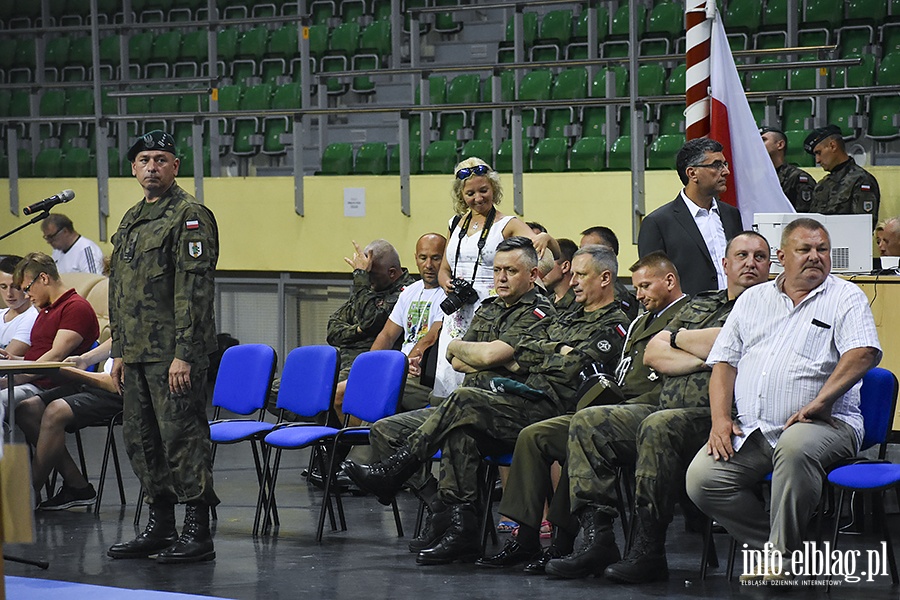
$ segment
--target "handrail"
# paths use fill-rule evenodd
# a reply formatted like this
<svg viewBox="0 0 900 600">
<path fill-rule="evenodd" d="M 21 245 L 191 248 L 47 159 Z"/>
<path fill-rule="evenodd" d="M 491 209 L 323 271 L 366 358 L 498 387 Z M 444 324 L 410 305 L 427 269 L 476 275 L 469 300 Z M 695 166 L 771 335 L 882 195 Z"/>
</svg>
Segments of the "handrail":
<svg viewBox="0 0 900 600">
<path fill-rule="evenodd" d="M 447 12 L 463 12 L 475 10 L 498 9 L 516 9 L 519 5 L 526 6 L 580 5 L 584 3 L 573 0 L 530 0 L 526 2 L 484 3 L 469 5 L 440 6 L 428 7 L 412 7 L 407 9 L 407 12 L 414 14 L 440 13 Z"/>
<path fill-rule="evenodd" d="M 594 106 L 624 105 L 628 102 L 626 97 L 533 101 L 516 101 L 427 105 L 363 105 L 355 107 L 346 106 L 328 108 L 243 110 L 211 112 L 148 113 L 119 115 L 101 115 L 102 119 L 114 122 L 153 119 L 189 120 L 197 117 L 216 118 L 278 117 L 361 114 L 446 112 L 470 110 L 557 108 Z M 900 93 L 900 84 L 881 86 L 865 86 L 848 88 L 807 89 L 746 92 L 746 96 L 751 99 L 764 99 L 775 95 L 786 98 L 818 96 L 825 97 L 837 97 L 855 95 Z M 91 119 L 87 116 L 0 117 L 0 124 L 62 122 L 81 122 Z M 643 104 L 683 104 L 685 99 L 683 93 L 657 96 L 639 96 L 636 100 Z"/>
<path fill-rule="evenodd" d="M 145 23 L 134 21 L 127 23 L 109 23 L 97 25 L 100 31 L 122 33 L 133 30 L 186 29 L 211 29 L 233 23 L 238 26 L 275 23 L 282 24 L 306 20 L 310 15 L 288 15 L 286 16 L 262 17 L 251 17 L 232 19 L 217 18 L 213 19 L 179 21 L 149 22 Z M 91 31 L 91 23 L 81 25 L 55 26 L 6 29 L 0 30 L 3 35 L 17 36 L 50 33 L 70 33 Z"/>
</svg>

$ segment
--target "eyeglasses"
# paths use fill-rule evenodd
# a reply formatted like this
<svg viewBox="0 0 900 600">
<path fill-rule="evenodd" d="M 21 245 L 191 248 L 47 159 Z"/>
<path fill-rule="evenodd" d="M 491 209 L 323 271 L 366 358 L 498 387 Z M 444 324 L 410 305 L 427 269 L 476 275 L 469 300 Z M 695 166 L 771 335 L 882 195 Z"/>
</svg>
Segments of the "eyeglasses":
<svg viewBox="0 0 900 600">
<path fill-rule="evenodd" d="M 24 293 L 27 294 L 31 291 L 30 290 L 36 281 L 40 278 L 43 273 L 42 271 L 42 273 L 38 273 L 32 281 L 26 286 L 22 288 L 21 288 Z"/>
<path fill-rule="evenodd" d="M 482 176 L 490 172 L 490 167 L 486 165 L 477 165 L 470 168 L 468 167 L 459 169 L 456 173 L 456 178 L 463 180 L 468 179 L 472 174 Z"/>
<path fill-rule="evenodd" d="M 43 239 L 48 242 L 52 241 L 61 231 L 61 229 L 58 229 L 58 230 L 51 234 L 47 234 L 43 235 Z"/>
<path fill-rule="evenodd" d="M 711 163 L 705 164 L 690 165 L 693 167 L 699 168 L 701 167 L 706 168 L 710 168 L 720 172 L 724 169 L 729 167 L 728 161 L 717 160 Z"/>
</svg>

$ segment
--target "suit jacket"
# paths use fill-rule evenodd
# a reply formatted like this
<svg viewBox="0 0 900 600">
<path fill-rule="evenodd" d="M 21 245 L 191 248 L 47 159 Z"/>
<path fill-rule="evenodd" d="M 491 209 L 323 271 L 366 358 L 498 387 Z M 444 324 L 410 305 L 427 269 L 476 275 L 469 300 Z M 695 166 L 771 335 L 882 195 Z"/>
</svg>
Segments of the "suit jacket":
<svg viewBox="0 0 900 600">
<path fill-rule="evenodd" d="M 678 269 L 683 292 L 693 296 L 704 290 L 716 290 L 718 286 L 716 270 L 705 242 L 693 218 L 680 195 L 673 201 L 655 210 L 643 219 L 638 238 L 638 250 L 640 258 L 656 250 L 663 250 Z M 740 213 L 737 209 L 723 202 L 717 201 L 727 241 L 743 230 Z"/>
</svg>

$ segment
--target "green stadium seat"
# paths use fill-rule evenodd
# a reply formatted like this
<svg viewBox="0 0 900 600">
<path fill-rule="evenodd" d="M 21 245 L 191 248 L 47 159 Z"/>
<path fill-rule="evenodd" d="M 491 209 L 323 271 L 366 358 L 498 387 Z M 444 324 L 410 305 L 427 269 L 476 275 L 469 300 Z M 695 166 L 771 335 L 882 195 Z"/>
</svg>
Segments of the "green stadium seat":
<svg viewBox="0 0 900 600">
<path fill-rule="evenodd" d="M 763 25 L 773 28 L 785 30 L 787 25 L 787 0 L 767 0 L 763 15 Z"/>
<path fill-rule="evenodd" d="M 257 26 L 243 33 L 239 38 L 236 55 L 237 58 L 260 60 L 265 56 L 269 39 L 269 30 L 264 26 Z"/>
<path fill-rule="evenodd" d="M 785 100 L 782 103 L 781 113 L 782 117 L 782 130 L 797 130 L 806 129 L 811 130 L 811 120 L 814 116 L 815 112 L 815 103 L 813 99 L 810 98 Z"/>
<path fill-rule="evenodd" d="M 804 167 L 811 167 L 815 166 L 815 162 L 814 157 L 803 150 L 803 143 L 810 131 L 805 130 L 788 130 L 784 132 L 787 140 L 787 148 L 785 156 L 786 161 L 797 166 Z"/>
<path fill-rule="evenodd" d="M 35 40 L 30 38 L 20 38 L 15 46 L 14 65 L 20 68 L 34 69 L 36 60 L 35 53 Z"/>
<path fill-rule="evenodd" d="M 659 106 L 659 113 L 657 121 L 660 135 L 667 135 L 684 133 L 685 127 L 684 104 L 667 104 Z"/>
<path fill-rule="evenodd" d="M 787 88 L 787 71 L 780 69 L 773 69 L 769 70 L 764 70 L 750 71 L 747 80 L 747 91 L 779 91 Z M 769 59 L 773 62 L 777 62 L 779 59 Z M 765 62 L 761 59 L 760 63 Z"/>
<path fill-rule="evenodd" d="M 93 91 L 89 89 L 71 88 L 67 91 L 66 110 L 66 115 L 92 115 L 94 111 Z"/>
<path fill-rule="evenodd" d="M 539 102 L 551 99 L 551 88 L 553 77 L 550 69 L 536 69 L 525 74 L 521 81 L 519 91 L 518 99 L 521 101 L 528 101 Z M 524 109 L 522 112 L 522 120 L 523 128 L 539 124 L 538 113 L 538 109 Z"/>
<path fill-rule="evenodd" d="M 767 32 L 761 32 L 754 35 L 754 48 L 759 50 L 766 49 L 777 49 L 787 47 L 787 36 L 785 31 L 769 31 Z"/>
<path fill-rule="evenodd" d="M 240 32 L 236 27 L 228 27 L 217 32 L 217 59 L 223 61 L 227 64 L 231 63 L 235 59 L 237 55 Z"/>
<path fill-rule="evenodd" d="M 391 50 L 391 29 L 389 21 L 375 21 L 360 33 L 358 52 L 353 56 L 351 64 L 353 69 L 375 69 L 381 67 Z M 351 88 L 355 93 L 372 93 L 376 90 L 374 82 L 370 76 L 353 77 Z"/>
<path fill-rule="evenodd" d="M 328 45 L 330 30 L 327 25 L 313 25 L 309 27 L 309 48 L 310 56 L 319 61 L 328 49 Z"/>
<path fill-rule="evenodd" d="M 587 41 L 588 27 L 588 10 L 585 8 L 574 24 L 572 43 L 583 43 Z M 609 34 L 609 11 L 607 5 L 599 5 L 596 9 L 597 19 L 598 41 L 602 43 Z"/>
<path fill-rule="evenodd" d="M 617 138 L 610 148 L 608 163 L 609 170 L 631 170 L 631 137 L 628 135 L 624 135 Z"/>
<path fill-rule="evenodd" d="M 834 124 L 840 127 L 842 132 L 843 137 L 848 138 L 856 137 L 857 133 L 856 129 L 853 125 L 853 117 L 859 115 L 861 106 L 858 98 L 854 96 L 849 97 L 827 98 L 826 113 L 828 123 Z"/>
<path fill-rule="evenodd" d="M 650 146 L 647 158 L 647 169 L 671 169 L 675 168 L 676 156 L 686 141 L 684 134 L 671 134 L 669 135 L 661 135 L 656 138 Z"/>
<path fill-rule="evenodd" d="M 73 38 L 70 42 L 68 52 L 68 57 L 65 66 L 78 66 L 86 69 L 92 67 L 92 51 L 91 38 L 87 36 Z"/>
<path fill-rule="evenodd" d="M 473 117 L 473 132 L 474 140 L 489 141 L 493 139 L 493 115 L 491 111 L 475 111 Z"/>
<path fill-rule="evenodd" d="M 582 118 L 581 123 L 583 136 L 588 137 L 601 137 L 605 136 L 606 118 L 606 106 L 587 106 L 582 109 Z"/>
<path fill-rule="evenodd" d="M 446 103 L 451 104 L 473 104 L 479 102 L 481 81 L 478 74 L 461 74 L 450 81 L 446 89 Z M 467 126 L 467 111 L 441 112 L 439 119 L 440 140 L 456 140 L 460 130 Z"/>
<path fill-rule="evenodd" d="M 266 51 L 266 56 L 270 58 L 281 58 L 288 62 L 292 59 L 299 56 L 299 40 L 298 29 L 296 24 L 291 23 L 283 26 L 273 31 L 270 35 Z"/>
<path fill-rule="evenodd" d="M 446 104 L 447 90 L 447 80 L 446 76 L 440 75 L 431 75 L 428 80 L 429 84 L 429 105 Z M 420 90 L 417 85 L 414 101 L 415 104 L 420 104 Z"/>
<path fill-rule="evenodd" d="M 900 138 L 900 127 L 894 122 L 900 115 L 900 95 L 896 94 L 886 95 L 872 95 L 869 99 L 868 124 L 867 135 L 871 138 L 885 141 Z"/>
<path fill-rule="evenodd" d="M 474 157 L 480 158 L 489 164 L 493 162 L 493 150 L 491 140 L 476 139 L 466 142 L 461 151 L 459 157 L 461 161 Z"/>
<path fill-rule="evenodd" d="M 669 54 L 676 39 L 684 35 L 684 7 L 674 2 L 659 2 L 651 11 L 647 25 L 645 36 L 640 41 L 641 55 L 656 55 Z"/>
<path fill-rule="evenodd" d="M 354 168 L 354 174 L 378 175 L 382 175 L 386 173 L 388 168 L 387 149 L 387 144 L 382 142 L 362 144 L 357 152 Z"/>
<path fill-rule="evenodd" d="M 200 63 L 208 60 L 208 31 L 201 29 L 185 33 L 182 37 L 182 43 L 181 52 L 179 56 L 179 61 L 187 61 L 195 63 Z"/>
<path fill-rule="evenodd" d="M 59 37 L 53 38 L 46 42 L 45 51 L 45 66 L 51 68 L 62 69 L 69 61 L 70 38 L 64 35 Z"/>
<path fill-rule="evenodd" d="M 540 23 L 539 36 L 535 41 L 530 53 L 531 59 L 536 61 L 559 60 L 563 55 L 563 50 L 569 43 L 572 33 L 572 11 L 568 9 L 550 11 L 543 16 Z"/>
<path fill-rule="evenodd" d="M 419 141 L 411 137 L 409 146 L 410 158 L 410 175 L 421 173 L 421 146 Z M 399 150 L 399 146 L 390 146 L 388 152 L 388 170 L 390 174 L 400 174 L 400 157 L 396 155 Z"/>
<path fill-rule="evenodd" d="M 11 95 L 9 107 L 9 116 L 16 117 L 26 117 L 31 116 L 30 105 L 30 94 L 28 90 L 19 89 L 11 90 Z"/>
<path fill-rule="evenodd" d="M 531 169 L 534 172 L 564 172 L 567 168 L 567 161 L 568 146 L 566 138 L 546 138 L 539 141 L 535 147 L 532 154 Z"/>
<path fill-rule="evenodd" d="M 244 87 L 237 85 L 226 85 L 218 88 L 218 108 L 222 111 L 234 111 L 240 108 L 241 99 L 244 92 Z"/>
<path fill-rule="evenodd" d="M 626 97 L 628 94 L 628 72 L 626 68 L 622 66 L 618 66 L 613 68 L 615 75 L 615 95 L 612 97 Z M 606 97 L 606 79 L 607 69 L 599 69 L 592 82 L 590 92 L 590 97 L 597 98 L 602 98 Z"/>
<path fill-rule="evenodd" d="M 8 89 L 4 89 L 0 88 L 0 118 L 7 117 L 10 115 L 10 106 L 12 98 L 12 91 Z"/>
<path fill-rule="evenodd" d="M 666 83 L 666 90 L 668 94 L 686 94 L 686 66 L 683 62 L 673 68 Z"/>
<path fill-rule="evenodd" d="M 89 149 L 82 147 L 74 147 L 65 152 L 63 164 L 61 166 L 61 177 L 96 177 L 96 164 L 92 157 Z"/>
<path fill-rule="evenodd" d="M 455 141 L 440 140 L 431 143 L 427 148 L 424 155 L 422 172 L 426 174 L 441 174 L 452 173 L 454 166 L 458 163 L 457 152 L 457 146 Z"/>
<path fill-rule="evenodd" d="M 185 178 L 194 177 L 195 173 L 194 152 L 187 152 L 180 157 L 179 177 Z M 203 150 L 203 175 L 209 178 L 211 170 L 211 151 L 208 145 L 204 145 Z"/>
<path fill-rule="evenodd" d="M 156 62 L 164 62 L 170 64 L 175 63 L 180 57 L 182 41 L 182 33 L 177 30 L 173 30 L 158 35 L 154 41 L 150 54 L 149 61 Z"/>
<path fill-rule="evenodd" d="M 746 32 L 751 35 L 756 33 L 760 27 L 763 14 L 762 0 L 730 0 L 724 18 L 725 27 L 728 32 Z"/>
<path fill-rule="evenodd" d="M 638 67 L 638 93 L 642 96 L 660 96 L 665 94 L 665 89 L 666 75 L 665 68 L 660 64 L 644 64 Z"/>
<path fill-rule="evenodd" d="M 798 32 L 798 45 L 803 46 L 828 45 L 830 38 L 830 31 L 823 29 L 811 29 L 809 30 L 802 30 Z"/>
<path fill-rule="evenodd" d="M 612 19 L 611 28 L 611 35 L 615 36 L 619 36 L 627 38 L 629 34 L 629 13 L 632 8 L 631 3 L 623 3 L 616 11 Z M 638 38 L 643 38 L 646 30 L 647 16 L 647 8 L 642 5 L 637 5 Z"/>
<path fill-rule="evenodd" d="M 846 7 L 845 22 L 866 22 L 875 25 L 881 25 L 887 17 L 888 3 L 883 0 L 846 0 Z"/>
<path fill-rule="evenodd" d="M 321 174 L 326 175 L 347 175 L 353 172 L 353 149 L 351 144 L 347 143 L 332 143 L 327 146 L 322 156 L 321 167 Z"/>
<path fill-rule="evenodd" d="M 526 49 L 531 47 L 538 36 L 538 22 L 537 13 L 533 12 L 523 12 L 523 22 L 524 46 Z M 514 20 L 511 16 L 505 29 L 505 41 L 509 44 L 514 43 Z"/>
<path fill-rule="evenodd" d="M 800 69 L 793 69 L 789 71 L 788 84 L 790 90 L 801 89 L 812 89 L 816 88 L 817 68 L 802 68 Z M 800 61 L 808 61 L 818 59 L 815 55 L 800 56 Z"/>
<path fill-rule="evenodd" d="M 351 56 L 359 49 L 360 27 L 358 23 L 345 23 L 335 27 L 331 34 L 329 48 L 330 52 L 338 53 L 345 56 Z"/>
<path fill-rule="evenodd" d="M 313 0 L 307 7 L 310 12 L 312 23 L 316 25 L 329 25 L 330 21 L 338 16 L 338 10 L 335 2 L 331 0 Z"/>
<path fill-rule="evenodd" d="M 839 29 L 837 33 L 838 44 L 840 47 L 840 57 L 855 57 L 871 53 L 872 46 L 874 42 L 874 29 L 870 26 L 850 26 Z"/>
<path fill-rule="evenodd" d="M 155 35 L 152 31 L 145 31 L 132 35 L 128 40 L 128 46 L 129 60 L 132 64 L 136 64 L 142 66 L 149 62 L 151 57 Z"/>
<path fill-rule="evenodd" d="M 414 8 L 421 8 L 427 6 L 427 0 L 407 0 L 403 3 L 404 13 L 404 21 L 403 32 L 409 34 L 411 27 L 411 17 L 409 9 Z M 419 19 L 419 35 L 426 35 L 430 29 L 430 24 Z"/>
<path fill-rule="evenodd" d="M 117 35 L 113 35 L 101 39 L 99 45 L 100 60 L 102 64 L 107 64 L 115 67 L 120 64 L 120 52 L 121 36 Z"/>
<path fill-rule="evenodd" d="M 831 30 L 839 28 L 842 24 L 843 20 L 844 4 L 843 0 L 806 0 L 805 5 L 805 17 L 800 21 L 804 23 L 804 28 L 809 27 L 813 24 L 822 25 Z"/>
<path fill-rule="evenodd" d="M 571 150 L 569 161 L 569 171 L 600 171 L 605 170 L 605 162 L 606 140 L 602 137 L 583 137 L 576 141 Z"/>
<path fill-rule="evenodd" d="M 601 46 L 600 56 L 604 58 L 624 58 L 628 56 L 630 51 L 628 40 L 614 39 L 605 41 Z"/>
<path fill-rule="evenodd" d="M 238 156 L 252 156 L 257 155 L 264 144 L 263 131 L 263 124 L 260 118 L 256 117 L 247 118 L 243 117 L 234 119 L 232 152 Z M 272 107 L 273 85 L 268 83 L 261 83 L 248 88 L 241 99 L 240 110 L 259 111 L 268 109 Z"/>
<path fill-rule="evenodd" d="M 434 13 L 434 28 L 435 32 L 446 35 L 457 33 L 462 30 L 463 24 L 460 20 L 459 22 L 452 11 Z M 436 0 L 435 6 L 454 6 L 458 5 L 458 0 Z"/>
<path fill-rule="evenodd" d="M 874 85 L 875 81 L 876 60 L 873 54 L 870 53 L 859 56 L 862 61 L 860 65 L 847 67 L 838 67 L 833 70 L 832 87 L 855 87 L 870 86 Z"/>
<path fill-rule="evenodd" d="M 17 40 L 12 37 L 0 37 L 0 69 L 6 70 L 12 67 L 15 63 L 15 59 Z"/>
<path fill-rule="evenodd" d="M 877 81 L 878 85 L 900 85 L 900 52 L 893 52 L 884 56 L 879 66 L 877 76 Z"/>
<path fill-rule="evenodd" d="M 505 173 L 511 173 L 513 169 L 512 164 L 513 147 L 511 139 L 506 139 L 499 145 L 494 167 L 498 172 Z M 528 145 L 523 141 L 522 147 L 523 167 L 523 171 L 528 171 L 529 167 L 528 154 Z"/>
<path fill-rule="evenodd" d="M 762 124 L 765 120 L 766 101 L 749 101 L 748 103 L 755 122 L 758 124 Z"/>
<path fill-rule="evenodd" d="M 30 178 L 34 176 L 34 162 L 31 154 L 29 150 L 21 147 L 18 151 L 18 175 L 22 178 Z"/>
<path fill-rule="evenodd" d="M 61 148 L 45 148 L 40 151 L 35 159 L 34 173 L 37 177 L 50 178 L 54 178 L 63 176 L 63 172 L 62 165 L 64 161 L 64 156 Z"/>
<path fill-rule="evenodd" d="M 62 116 L 66 114 L 65 109 L 66 99 L 65 90 L 59 89 L 49 89 L 44 92 L 40 100 L 39 106 L 40 116 Z"/>
<path fill-rule="evenodd" d="M 362 17 L 367 14 L 367 8 L 365 0 L 341 0 L 340 5 L 340 16 L 343 22 L 357 21 Z"/>
<path fill-rule="evenodd" d="M 581 67 L 576 67 L 561 71 L 553 82 L 551 89 L 551 99 L 556 100 L 587 98 L 587 71 Z M 545 127 L 545 136 L 550 137 L 566 137 L 570 135 L 567 131 L 567 127 L 575 122 L 576 109 L 570 107 L 564 108 L 551 108 L 545 109 L 544 117 Z"/>
</svg>

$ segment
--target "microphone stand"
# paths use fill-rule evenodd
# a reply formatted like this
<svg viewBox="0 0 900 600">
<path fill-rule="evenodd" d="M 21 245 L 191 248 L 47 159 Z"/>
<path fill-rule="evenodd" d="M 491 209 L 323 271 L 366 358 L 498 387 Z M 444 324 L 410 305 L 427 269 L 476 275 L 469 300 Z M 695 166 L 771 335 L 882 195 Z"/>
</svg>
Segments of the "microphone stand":
<svg viewBox="0 0 900 600">
<path fill-rule="evenodd" d="M 50 214 L 49 210 L 45 210 L 39 214 L 34 216 L 31 220 L 15 228 L 0 236 L 0 241 L 23 229 L 28 226 L 39 222 L 47 218 Z"/>
</svg>

